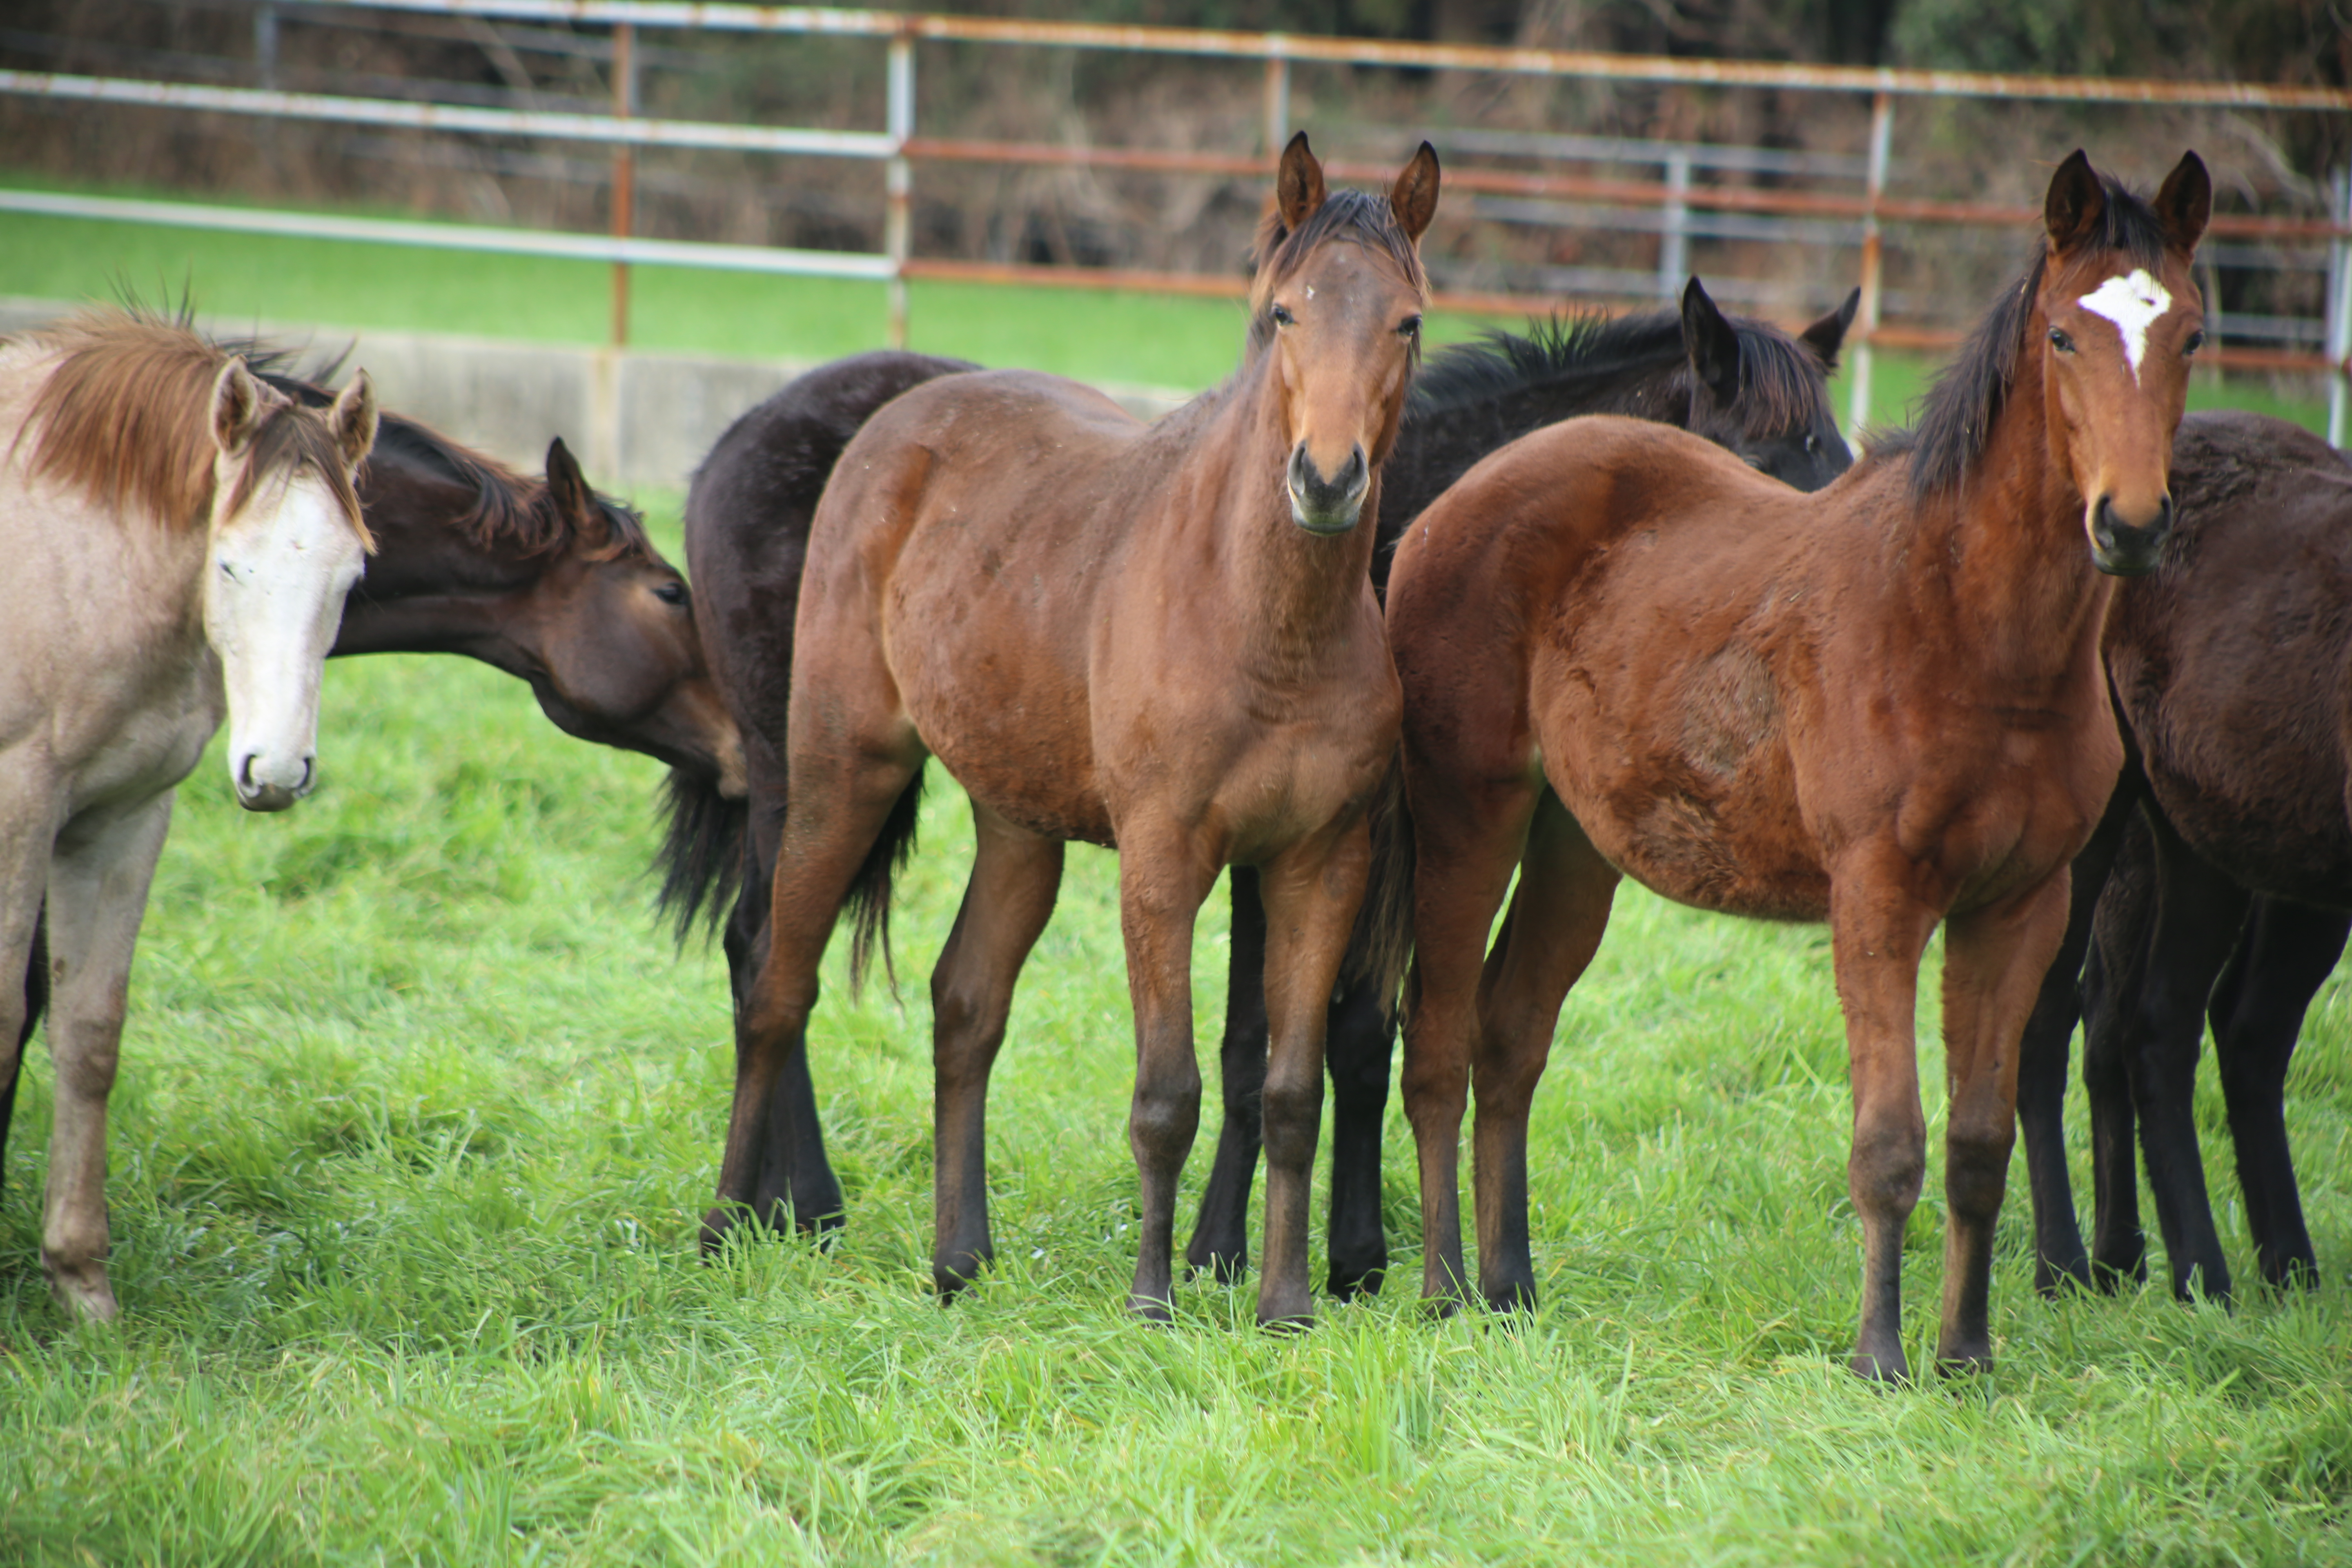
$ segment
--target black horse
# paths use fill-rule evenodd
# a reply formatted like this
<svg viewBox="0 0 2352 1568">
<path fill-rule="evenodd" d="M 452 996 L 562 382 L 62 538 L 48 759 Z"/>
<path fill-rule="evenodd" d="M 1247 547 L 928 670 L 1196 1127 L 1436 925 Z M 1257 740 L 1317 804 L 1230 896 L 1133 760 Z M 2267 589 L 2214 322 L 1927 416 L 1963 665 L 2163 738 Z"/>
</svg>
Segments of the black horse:
<svg viewBox="0 0 2352 1568">
<path fill-rule="evenodd" d="M 810 521 L 835 458 L 874 411 L 910 386 L 973 367 L 958 361 L 879 352 L 812 371 L 746 415 L 720 438 L 696 474 L 686 508 L 686 545 L 709 664 L 744 731 L 749 800 L 726 802 L 694 774 L 672 775 L 661 896 L 683 940 L 698 918 L 721 919 L 739 1022 L 764 953 L 772 864 L 786 805 L 782 755 L 795 605 Z M 1853 461 L 1829 408 L 1825 385 L 1859 296 L 1792 337 L 1764 322 L 1723 316 L 1694 278 L 1679 309 L 1619 318 L 1565 317 L 1440 353 L 1417 377 L 1395 447 L 1382 469 L 1374 578 L 1384 582 L 1389 552 L 1414 516 L 1486 453 L 1544 426 L 1579 415 L 1614 413 L 1678 425 L 1729 448 L 1761 471 L 1809 490 L 1825 485 Z M 1379 1152 L 1394 1028 L 1387 1000 L 1357 984 L 1335 1001 L 1326 1051 L 1335 1091 L 1330 1287 L 1339 1295 L 1377 1288 L 1387 1260 L 1379 1212 Z M 1230 1277 L 1246 1262 L 1244 1218 L 1259 1150 L 1267 1030 L 1264 1002 L 1265 920 L 1254 870 L 1233 871 L 1232 970 L 1223 1059 L 1224 1127 L 1188 1262 Z M 805 1049 L 793 1051 L 778 1078 L 763 1130 L 752 1210 L 761 1224 L 821 1232 L 842 1223 L 843 1194 L 824 1153 Z"/>
<path fill-rule="evenodd" d="M 2074 868 L 2072 920 L 2021 1047 L 2018 1105 L 2035 1210 L 2037 1286 L 2115 1285 L 2147 1272 L 2132 1152 L 2137 1123 L 2178 1295 L 2227 1298 L 2232 1284 L 2210 1208 L 2193 1116 L 2194 1068 L 2209 1016 L 2261 1276 L 2273 1285 L 2316 1279 L 2282 1112 L 2284 1077 L 2308 1002 L 2342 955 L 2352 912 L 2352 465 L 2318 437 L 2283 421 L 2243 413 L 2190 415 L 2176 436 L 2173 478 L 2177 521 L 2158 572 L 2117 592 L 2103 645 L 2127 761 L 2105 819 Z M 2084 1018 L 2097 1218 L 2087 1254 L 2077 1225 L 2064 1156 L 2061 1114 L 2070 1037 L 2079 1009 Z"/>
</svg>

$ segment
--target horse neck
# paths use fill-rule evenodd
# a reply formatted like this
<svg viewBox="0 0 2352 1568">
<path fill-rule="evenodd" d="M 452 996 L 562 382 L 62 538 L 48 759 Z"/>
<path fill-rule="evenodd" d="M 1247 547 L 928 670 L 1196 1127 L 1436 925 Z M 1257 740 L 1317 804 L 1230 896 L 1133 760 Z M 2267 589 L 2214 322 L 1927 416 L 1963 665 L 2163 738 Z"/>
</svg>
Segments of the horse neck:
<svg viewBox="0 0 2352 1568">
<path fill-rule="evenodd" d="M 1337 538 L 1314 535 L 1295 523 L 1284 477 L 1291 448 L 1277 415 L 1270 353 L 1251 369 L 1193 444 L 1174 494 L 1199 497 L 1202 504 L 1181 508 L 1179 527 L 1197 530 L 1217 604 L 1235 614 L 1243 661 L 1269 668 L 1301 669 L 1317 664 L 1343 643 L 1368 585 L 1381 488 L 1381 467 L 1375 466 L 1357 525 Z"/>
<path fill-rule="evenodd" d="M 470 488 L 435 475 L 373 462 L 362 476 L 361 497 L 379 548 L 347 603 L 333 654 L 403 652 L 465 654 L 512 671 L 531 661 L 528 617 L 519 614 L 519 602 L 535 588 L 553 558 L 482 543 L 462 524 L 478 501 Z"/>
<path fill-rule="evenodd" d="M 2038 339 L 2034 336 L 1974 466 L 1936 509 L 1923 513 L 1911 568 L 1939 583 L 1953 621 L 1975 661 L 2021 681 L 2059 679 L 2095 652 L 2114 581 L 2094 566 L 2084 524 L 2084 500 L 2050 446 Z"/>
</svg>

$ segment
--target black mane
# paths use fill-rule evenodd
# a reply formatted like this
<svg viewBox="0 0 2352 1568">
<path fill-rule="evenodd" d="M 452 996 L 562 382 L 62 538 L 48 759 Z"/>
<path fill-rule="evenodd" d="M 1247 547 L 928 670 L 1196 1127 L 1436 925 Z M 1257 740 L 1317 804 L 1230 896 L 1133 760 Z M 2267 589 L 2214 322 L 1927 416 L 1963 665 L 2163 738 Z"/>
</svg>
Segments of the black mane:
<svg viewBox="0 0 2352 1568">
<path fill-rule="evenodd" d="M 1612 318 L 1594 312 L 1562 313 L 1530 321 L 1525 334 L 1492 331 L 1471 342 L 1450 346 L 1433 356 L 1412 387 L 1412 410 L 1421 416 L 1509 396 L 1529 387 L 1583 380 L 1598 382 L 1674 365 L 1688 371 L 1680 312 L 1670 308 Z M 1727 317 L 1738 339 L 1741 398 L 1762 418 L 1779 424 L 1800 423 L 1814 406 L 1824 367 L 1811 351 L 1775 326 L 1746 317 Z"/>
<path fill-rule="evenodd" d="M 2021 278 L 2004 290 L 1948 365 L 1937 376 L 1927 394 L 1915 427 L 1869 437 L 1867 451 L 1872 458 L 1910 456 L 1909 485 L 1915 502 L 1956 490 L 1979 458 L 2014 381 L 2026 330 L 2050 258 L 2047 236 L 2037 240 L 2033 257 Z M 2082 241 L 2152 268 L 2161 264 L 2167 243 L 2165 228 L 2150 205 L 2111 175 L 2100 175 L 2105 199 L 2095 232 Z"/>
</svg>

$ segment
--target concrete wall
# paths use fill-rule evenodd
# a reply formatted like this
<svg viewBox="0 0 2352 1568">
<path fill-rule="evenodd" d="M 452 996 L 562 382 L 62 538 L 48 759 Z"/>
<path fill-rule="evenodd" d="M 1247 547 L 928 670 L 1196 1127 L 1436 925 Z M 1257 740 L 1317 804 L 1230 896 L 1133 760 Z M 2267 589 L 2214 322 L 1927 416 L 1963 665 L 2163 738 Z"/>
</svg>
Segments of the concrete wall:
<svg viewBox="0 0 2352 1568">
<path fill-rule="evenodd" d="M 303 361 L 331 360 L 349 347 L 346 366 L 368 370 L 383 405 L 529 471 L 539 472 L 549 441 L 560 435 L 579 457 L 592 481 L 609 489 L 683 489 L 701 458 L 732 420 L 808 368 L 808 362 L 741 360 L 526 343 L 445 335 L 344 329 L 200 318 L 199 326 L 219 337 L 256 337 L 303 352 Z M 70 301 L 0 297 L 0 336 L 27 330 L 75 310 Z M 1105 387 L 1140 417 L 1152 418 L 1182 402 L 1187 395 L 1158 388 Z"/>
</svg>

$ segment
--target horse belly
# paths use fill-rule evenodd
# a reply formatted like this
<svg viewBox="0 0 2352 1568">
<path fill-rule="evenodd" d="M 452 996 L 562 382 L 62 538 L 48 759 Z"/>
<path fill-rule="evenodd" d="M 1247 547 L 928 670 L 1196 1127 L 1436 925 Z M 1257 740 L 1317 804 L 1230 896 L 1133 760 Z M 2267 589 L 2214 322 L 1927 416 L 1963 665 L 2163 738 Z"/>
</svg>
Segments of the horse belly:
<svg viewBox="0 0 2352 1568">
<path fill-rule="evenodd" d="M 984 590 L 967 596 L 953 612 L 911 596 L 892 618 L 889 654 L 902 700 L 922 742 L 973 799 L 1016 825 L 1046 837 L 1109 845 L 1113 828 L 1095 763 L 1084 680 L 1053 640 L 1020 616 L 992 615 Z"/>
<path fill-rule="evenodd" d="M 1733 642 L 1640 690 L 1601 677 L 1597 664 L 1561 667 L 1558 678 L 1538 686 L 1539 732 L 1548 780 L 1602 855 L 1620 870 L 1663 896 L 1691 906 L 1755 918 L 1807 921 L 1826 918 L 1829 881 L 1799 805 L 1781 706 L 1770 671 L 1753 651 Z M 1639 726 L 1626 720 L 1645 711 L 1659 718 L 1654 725 Z"/>
</svg>

